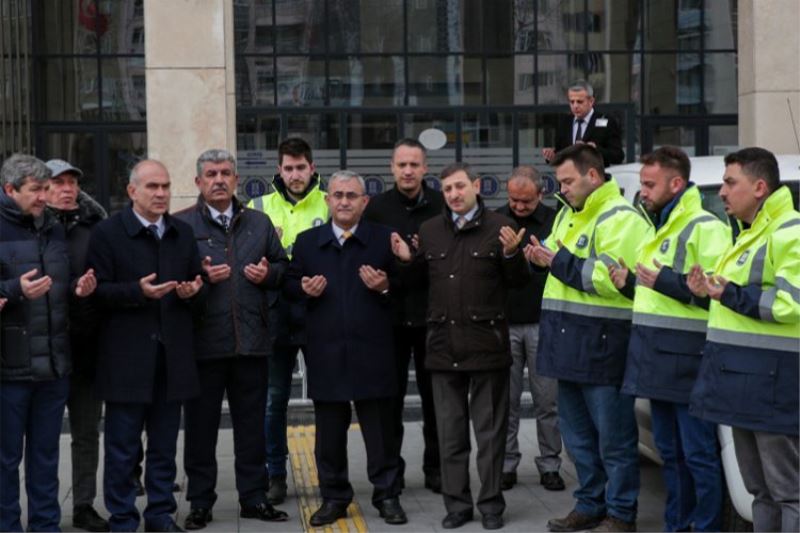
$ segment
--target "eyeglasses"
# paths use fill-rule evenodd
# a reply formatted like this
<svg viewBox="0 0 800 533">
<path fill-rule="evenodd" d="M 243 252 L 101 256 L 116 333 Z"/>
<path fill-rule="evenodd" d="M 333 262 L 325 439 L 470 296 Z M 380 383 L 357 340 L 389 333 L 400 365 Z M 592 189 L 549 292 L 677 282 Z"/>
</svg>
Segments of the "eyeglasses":
<svg viewBox="0 0 800 533">
<path fill-rule="evenodd" d="M 352 192 L 345 192 L 338 191 L 329 195 L 337 201 L 341 201 L 345 198 L 350 201 L 354 201 L 365 195 L 360 193 Z"/>
</svg>

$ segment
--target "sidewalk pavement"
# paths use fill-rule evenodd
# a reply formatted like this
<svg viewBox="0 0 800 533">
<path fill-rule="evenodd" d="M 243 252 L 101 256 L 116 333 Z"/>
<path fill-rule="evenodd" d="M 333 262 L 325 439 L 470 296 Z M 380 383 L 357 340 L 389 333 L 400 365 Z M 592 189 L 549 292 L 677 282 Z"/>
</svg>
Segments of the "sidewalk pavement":
<svg viewBox="0 0 800 533">
<path fill-rule="evenodd" d="M 213 511 L 214 521 L 203 531 L 210 532 L 285 532 L 324 531 L 328 533 L 442 531 L 441 521 L 445 514 L 442 497 L 422 487 L 424 479 L 421 467 L 423 447 L 421 422 L 407 422 L 403 452 L 406 463 L 406 487 L 400 499 L 409 519 L 408 525 L 392 526 L 385 524 L 371 504 L 371 486 L 366 475 L 366 459 L 363 441 L 356 425 L 352 426 L 349 435 L 350 477 L 356 496 L 347 517 L 328 527 L 315 530 L 308 526 L 308 519 L 319 504 L 316 471 L 313 460 L 313 426 L 292 426 L 289 431 L 291 471 L 289 477 L 289 497 L 279 508 L 289 513 L 289 522 L 276 523 L 239 519 L 235 485 L 232 429 L 220 429 L 217 455 L 219 471 L 217 492 L 218 499 Z M 547 519 L 566 515 L 573 507 L 572 491 L 577 487 L 575 471 L 565 452 L 562 473 L 568 489 L 560 492 L 546 491 L 541 487 L 533 459 L 537 451 L 534 419 L 522 419 L 520 433 L 520 447 L 523 455 L 518 474 L 519 482 L 513 489 L 504 493 L 507 504 L 504 532 L 523 532 L 546 531 Z M 638 531 L 660 531 L 663 527 L 662 517 L 665 497 L 660 468 L 642 457 L 641 464 L 642 489 L 639 500 Z M 70 435 L 62 434 L 60 450 L 60 499 L 62 503 L 62 530 L 67 531 L 81 531 L 72 527 Z M 181 432 L 178 445 L 178 480 L 183 490 L 176 494 L 178 505 L 176 521 L 181 527 L 190 507 L 185 498 L 186 479 L 182 469 L 183 437 Z M 102 499 L 102 445 L 98 476 L 98 497 L 94 506 L 103 516 L 107 516 Z M 477 511 L 475 519 L 458 530 L 465 533 L 483 531 Z M 472 470 L 473 497 L 477 494 L 478 480 L 474 462 L 475 446 L 473 439 Z M 137 502 L 141 511 L 146 503 L 146 497 L 139 497 Z M 27 506 L 23 500 L 23 518 Z"/>
</svg>

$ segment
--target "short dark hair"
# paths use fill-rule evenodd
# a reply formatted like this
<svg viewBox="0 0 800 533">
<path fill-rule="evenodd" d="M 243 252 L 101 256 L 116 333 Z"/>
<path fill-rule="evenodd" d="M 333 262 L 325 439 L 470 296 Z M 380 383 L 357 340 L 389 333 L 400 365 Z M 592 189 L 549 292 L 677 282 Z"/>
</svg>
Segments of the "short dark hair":
<svg viewBox="0 0 800 533">
<path fill-rule="evenodd" d="M 480 177 L 477 173 L 474 172 L 469 164 L 464 162 L 456 162 L 449 165 L 442 170 L 439 177 L 440 180 L 443 180 L 447 178 L 460 171 L 463 171 L 468 177 L 470 181 L 474 181 Z"/>
<path fill-rule="evenodd" d="M 406 137 L 399 140 L 394 144 L 392 156 L 394 155 L 394 151 L 398 148 L 402 146 L 419 149 L 423 153 L 423 157 L 427 159 L 427 150 L 424 145 L 415 139 Z"/>
<path fill-rule="evenodd" d="M 313 163 L 312 151 L 310 146 L 304 139 L 297 137 L 291 137 L 293 138 L 288 138 L 281 142 L 278 148 L 278 165 L 282 164 L 283 156 L 287 155 L 296 158 L 304 157 L 309 163 Z"/>
<path fill-rule="evenodd" d="M 587 144 L 574 144 L 558 152 L 551 163 L 552 167 L 556 168 L 571 160 L 581 175 L 586 175 L 590 169 L 594 168 L 600 176 L 604 176 L 605 170 L 602 154 L 595 148 Z"/>
<path fill-rule="evenodd" d="M 775 191 L 781 186 L 778 161 L 773 153 L 763 148 L 757 147 L 749 147 L 729 154 L 725 156 L 724 161 L 725 165 L 739 164 L 744 174 L 753 180 L 762 179 L 766 182 L 770 194 Z"/>
<path fill-rule="evenodd" d="M 691 163 L 686 153 L 681 149 L 677 147 L 668 145 L 660 147 L 652 152 L 641 157 L 640 161 L 643 165 L 648 166 L 658 165 L 663 168 L 674 170 L 683 179 L 688 182 L 690 178 L 691 168 Z"/>
</svg>

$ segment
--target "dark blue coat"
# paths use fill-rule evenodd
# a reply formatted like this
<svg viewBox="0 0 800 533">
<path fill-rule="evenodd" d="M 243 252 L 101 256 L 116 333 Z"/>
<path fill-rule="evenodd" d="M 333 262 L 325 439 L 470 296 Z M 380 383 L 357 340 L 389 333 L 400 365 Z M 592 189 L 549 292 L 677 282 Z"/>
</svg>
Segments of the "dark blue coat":
<svg viewBox="0 0 800 533">
<path fill-rule="evenodd" d="M 23 214 L 13 199 L 0 191 L 0 297 L 8 298 L 8 302 L 0 314 L 2 347 L 0 353 L 2 380 L 25 381 L 49 380 L 65 376 L 71 371 L 70 347 L 68 329 L 68 302 L 70 282 L 70 266 L 64 229 L 49 212 L 36 225 L 32 216 Z M 35 277 L 50 276 L 53 282 L 47 295 L 29 301 L 23 296 L 19 276 L 35 268 L 39 271 Z"/>
<path fill-rule="evenodd" d="M 308 394 L 313 400 L 332 401 L 346 401 L 395 396 L 397 391 L 395 360 L 392 333 L 392 309 L 389 297 L 367 288 L 358 274 L 359 266 L 368 265 L 386 272 L 393 278 L 395 261 L 391 249 L 389 228 L 371 223 L 362 219 L 353 235 L 341 247 L 335 236 L 330 222 L 300 233 L 295 243 L 285 288 L 289 297 L 307 299 L 307 343 L 304 352 L 308 373 Z M 326 276 L 327 286 L 319 298 L 307 298 L 301 287 L 301 277 L 319 275 Z"/>
<path fill-rule="evenodd" d="M 118 402 L 148 403 L 152 401 L 154 382 L 158 379 L 166 379 L 167 401 L 187 399 L 197 394 L 199 389 L 193 339 L 193 317 L 202 312 L 207 287 L 191 299 L 183 300 L 173 291 L 159 300 L 145 298 L 138 280 L 154 272 L 158 273 L 154 284 L 174 280 L 179 282 L 193 280 L 201 271 L 201 261 L 190 225 L 165 214 L 166 230 L 160 242 L 147 231 L 129 207 L 97 225 L 90 242 L 87 264 L 94 269 L 98 282 L 94 298 L 100 310 L 97 380 L 97 393 L 101 399 Z M 158 362 L 159 342 L 164 346 L 164 362 Z M 156 374 L 161 364 L 165 365 L 166 376 Z"/>
</svg>

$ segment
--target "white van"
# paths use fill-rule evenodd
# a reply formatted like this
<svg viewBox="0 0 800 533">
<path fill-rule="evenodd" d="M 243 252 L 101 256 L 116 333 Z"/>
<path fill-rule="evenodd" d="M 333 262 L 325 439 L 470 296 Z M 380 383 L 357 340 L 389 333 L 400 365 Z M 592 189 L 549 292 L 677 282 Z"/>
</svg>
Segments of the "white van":
<svg viewBox="0 0 800 533">
<path fill-rule="evenodd" d="M 731 428 L 727 426 L 719 426 L 718 431 L 724 475 L 729 498 L 724 500 L 722 531 L 752 531 L 752 507 L 753 497 L 745 489 L 736 459 Z M 691 157 L 691 181 L 697 185 L 700 190 L 704 208 L 720 217 L 724 221 L 728 220 L 721 200 L 718 195 L 725 169 L 724 157 L 720 156 Z M 660 464 L 661 460 L 655 447 L 650 422 L 650 406 L 648 400 L 639 398 L 636 402 L 636 415 L 639 428 L 639 449 L 642 454 Z M 639 194 L 639 179 L 640 163 L 631 163 L 609 167 L 605 170 L 617 181 L 625 197 L 634 204 L 638 204 Z M 778 159 L 781 181 L 788 186 L 792 192 L 796 210 L 798 206 L 798 190 L 800 186 L 800 155 L 778 155 Z"/>
</svg>

